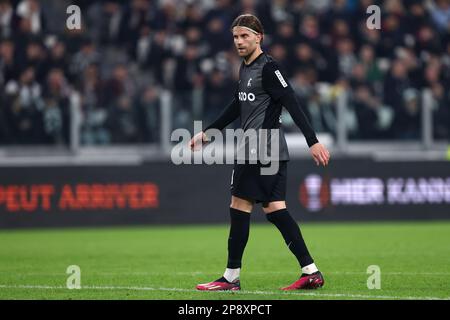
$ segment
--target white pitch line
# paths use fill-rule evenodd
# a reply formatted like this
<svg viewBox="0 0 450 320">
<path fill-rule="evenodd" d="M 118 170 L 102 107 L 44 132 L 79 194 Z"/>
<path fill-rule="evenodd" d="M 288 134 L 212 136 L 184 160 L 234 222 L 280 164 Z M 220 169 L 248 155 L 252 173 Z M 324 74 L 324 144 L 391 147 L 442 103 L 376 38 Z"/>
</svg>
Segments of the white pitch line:
<svg viewBox="0 0 450 320">
<path fill-rule="evenodd" d="M 182 276 L 216 275 L 219 273 L 215 272 L 201 272 L 197 271 L 189 272 L 145 272 L 147 271 L 139 272 L 125 272 L 92 272 L 90 273 L 86 272 L 85 275 L 92 276 L 117 276 L 122 274 L 139 276 L 152 275 L 157 276 L 161 275 Z M 383 275 L 387 275 L 424 276 L 450 276 L 450 273 L 442 272 L 382 272 Z M 62 276 L 67 274 L 65 273 L 42 273 L 36 272 L 24 273 L 8 271 L 0 271 L 0 274 L 9 274 L 13 273 L 22 276 Z M 253 275 L 267 275 L 274 274 L 299 275 L 299 272 L 289 271 L 285 272 L 279 271 L 248 271 L 244 274 Z M 334 271 L 330 272 L 323 272 L 324 275 L 366 275 L 368 272 L 358 271 Z"/>
<path fill-rule="evenodd" d="M 367 299 L 382 299 L 389 300 L 393 299 L 398 300 L 450 300 L 450 297 L 441 298 L 439 297 L 418 297 L 408 296 L 404 297 L 400 296 L 371 295 L 351 294 L 314 293 L 300 292 L 284 292 L 262 291 L 249 291 L 244 290 L 240 291 L 211 291 L 206 294 L 222 293 L 243 295 L 247 294 L 262 295 L 277 295 L 304 296 L 323 297 L 344 298 Z M 152 287 L 118 286 L 82 286 L 80 290 L 119 290 L 142 291 L 165 291 L 178 292 L 201 293 L 206 293 L 194 289 L 174 288 L 162 288 L 164 287 L 156 288 Z M 0 289 L 51 289 L 49 290 L 61 289 L 70 290 L 66 287 L 62 286 L 36 285 L 0 285 Z M 73 290 L 77 291 L 79 290 L 75 289 Z"/>
</svg>

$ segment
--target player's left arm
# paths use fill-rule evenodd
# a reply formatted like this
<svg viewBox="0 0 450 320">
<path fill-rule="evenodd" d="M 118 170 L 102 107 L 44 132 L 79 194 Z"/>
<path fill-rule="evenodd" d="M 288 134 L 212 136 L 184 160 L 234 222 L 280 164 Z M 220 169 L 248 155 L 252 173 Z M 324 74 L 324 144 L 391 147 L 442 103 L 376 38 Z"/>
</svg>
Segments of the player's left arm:
<svg viewBox="0 0 450 320">
<path fill-rule="evenodd" d="M 294 91 L 286 79 L 280 67 L 273 61 L 266 64 L 263 69 L 262 80 L 263 86 L 265 90 L 275 102 L 280 103 L 287 109 L 296 125 L 298 126 L 304 135 L 307 143 L 310 148 L 310 152 L 317 165 L 321 164 L 325 166 L 328 164 L 330 156 L 329 152 L 318 140 L 314 131 L 300 105 L 297 99 Z"/>
</svg>

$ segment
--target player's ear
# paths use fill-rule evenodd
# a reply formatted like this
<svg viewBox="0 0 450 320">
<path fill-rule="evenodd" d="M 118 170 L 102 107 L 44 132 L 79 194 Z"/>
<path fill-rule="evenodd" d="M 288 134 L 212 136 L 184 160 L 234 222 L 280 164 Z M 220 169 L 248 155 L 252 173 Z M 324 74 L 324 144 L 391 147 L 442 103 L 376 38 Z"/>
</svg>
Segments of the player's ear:
<svg viewBox="0 0 450 320">
<path fill-rule="evenodd" d="M 257 39 L 256 44 L 261 44 L 262 36 L 262 34 L 258 33 L 257 35 Z"/>
</svg>

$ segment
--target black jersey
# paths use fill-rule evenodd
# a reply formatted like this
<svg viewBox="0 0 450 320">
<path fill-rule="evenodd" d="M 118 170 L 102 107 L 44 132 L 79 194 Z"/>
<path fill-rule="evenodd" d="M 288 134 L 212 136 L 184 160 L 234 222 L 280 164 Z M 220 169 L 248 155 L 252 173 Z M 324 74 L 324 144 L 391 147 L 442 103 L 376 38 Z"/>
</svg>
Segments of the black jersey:
<svg viewBox="0 0 450 320">
<path fill-rule="evenodd" d="M 220 117 L 213 123 L 204 130 L 215 128 L 221 130 L 238 117 L 240 116 L 240 127 L 245 131 L 249 129 L 253 129 L 257 131 L 260 129 L 278 129 L 279 143 L 279 155 L 270 154 L 272 158 L 276 158 L 281 161 L 289 160 L 289 154 L 283 130 L 281 126 L 281 114 L 283 105 L 289 111 L 295 123 L 299 126 L 306 138 L 308 145 L 311 146 L 317 142 L 316 136 L 308 121 L 295 98 L 295 94 L 285 77 L 281 69 L 271 56 L 262 53 L 253 61 L 247 65 L 243 62 L 239 71 L 239 78 L 238 87 L 231 102 L 222 113 Z M 270 145 L 270 130 L 268 130 L 269 135 L 267 141 Z M 271 153 L 269 145 L 269 153 Z"/>
</svg>

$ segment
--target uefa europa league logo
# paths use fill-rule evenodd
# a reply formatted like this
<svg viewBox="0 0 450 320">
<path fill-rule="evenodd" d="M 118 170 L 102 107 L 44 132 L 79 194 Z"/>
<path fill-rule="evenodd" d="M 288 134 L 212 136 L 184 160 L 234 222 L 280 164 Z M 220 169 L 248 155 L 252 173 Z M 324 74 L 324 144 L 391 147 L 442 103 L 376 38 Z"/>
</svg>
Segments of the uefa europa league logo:
<svg viewBox="0 0 450 320">
<path fill-rule="evenodd" d="M 307 198 L 307 202 L 304 204 L 309 210 L 313 211 L 317 211 L 321 209 L 322 205 L 320 199 L 320 194 L 322 183 L 322 177 L 318 175 L 310 175 L 305 178 L 305 184 L 307 195 L 306 200 Z"/>
</svg>

